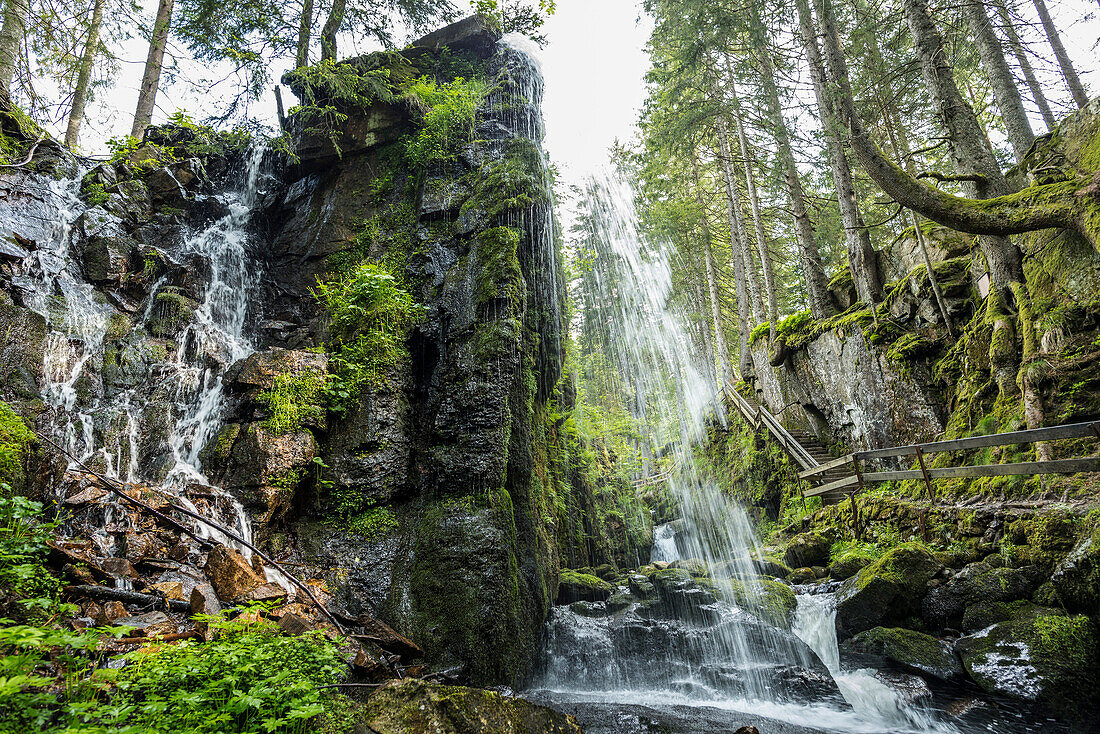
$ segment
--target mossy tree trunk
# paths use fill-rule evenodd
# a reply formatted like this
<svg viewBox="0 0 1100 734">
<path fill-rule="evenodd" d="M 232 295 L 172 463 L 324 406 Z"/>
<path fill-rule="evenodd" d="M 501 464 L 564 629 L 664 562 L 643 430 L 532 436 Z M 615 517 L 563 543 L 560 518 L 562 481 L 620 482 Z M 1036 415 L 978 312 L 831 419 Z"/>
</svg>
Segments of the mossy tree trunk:
<svg viewBox="0 0 1100 734">
<path fill-rule="evenodd" d="M 302 12 L 300 18 L 296 49 L 295 69 L 300 69 L 309 65 L 309 48 L 313 15 L 313 8 L 314 4 L 313 0 L 303 0 Z"/>
<path fill-rule="evenodd" d="M 65 139 L 65 145 L 70 149 L 76 148 L 89 94 L 91 78 L 91 74 L 99 44 L 99 39 L 105 0 L 95 0 L 88 29 L 88 33 L 75 86 L 73 92 L 73 99 L 67 123 Z"/>
<path fill-rule="evenodd" d="M 29 0 L 4 0 L 3 23 L 0 27 L 0 87 L 5 91 L 9 91 L 22 57 L 22 45 L 24 41 L 26 20 L 29 10 Z"/>
<path fill-rule="evenodd" d="M 722 384 L 726 384 L 731 378 L 732 372 L 729 366 L 729 353 L 724 333 L 724 327 L 720 304 L 710 232 L 705 220 L 705 199 L 701 184 L 697 155 L 693 150 L 692 157 L 692 170 L 696 197 L 700 207 L 700 214 L 702 221 L 700 236 L 703 246 L 708 299 L 714 330 L 719 369 L 719 378 Z"/>
<path fill-rule="evenodd" d="M 334 0 L 321 34 L 321 61 L 335 61 L 337 52 L 336 36 L 343 23 L 346 7 L 346 0 Z"/>
<path fill-rule="evenodd" d="M 995 34 L 984 6 L 981 2 L 971 2 L 964 5 L 967 21 L 977 46 L 982 64 L 990 81 L 996 103 L 1018 162 L 1022 162 L 1034 140 L 1034 134 L 1027 117 L 1019 91 L 1005 57 L 999 40 Z"/>
<path fill-rule="evenodd" d="M 140 139 L 151 121 L 163 66 L 163 59 L 171 24 L 171 19 L 175 0 L 160 0 L 151 37 L 132 128 L 131 136 Z"/>
<path fill-rule="evenodd" d="M 827 89 L 826 75 L 818 43 L 814 20 L 807 0 L 796 0 L 800 31 L 812 80 L 819 118 L 823 128 L 828 159 L 837 194 L 839 211 L 844 229 L 850 269 L 858 299 L 871 306 L 881 299 L 883 283 L 877 267 L 876 255 L 858 205 L 850 167 L 838 134 L 839 127 Z"/>
</svg>

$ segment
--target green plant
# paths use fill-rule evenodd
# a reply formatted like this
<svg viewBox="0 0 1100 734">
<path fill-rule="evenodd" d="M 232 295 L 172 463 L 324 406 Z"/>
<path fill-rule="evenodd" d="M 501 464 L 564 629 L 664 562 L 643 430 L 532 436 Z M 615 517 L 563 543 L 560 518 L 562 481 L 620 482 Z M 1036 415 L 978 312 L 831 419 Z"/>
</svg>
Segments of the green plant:
<svg viewBox="0 0 1100 734">
<path fill-rule="evenodd" d="M 431 77 L 420 77 L 409 87 L 408 98 L 417 101 L 424 110 L 421 129 L 409 138 L 406 149 L 407 158 L 412 164 L 423 168 L 433 164 L 455 159 L 460 145 L 473 139 L 476 111 L 486 93 L 486 84 L 478 79 L 457 78 L 448 83 L 438 84 Z"/>
<path fill-rule="evenodd" d="M 271 387 L 258 395 L 258 400 L 267 407 L 268 417 L 263 423 L 264 427 L 277 434 L 296 432 L 307 424 L 318 424 L 324 419 L 324 407 L 321 401 L 328 377 L 319 370 L 308 368 L 298 372 L 286 372 L 276 376 Z"/>
<path fill-rule="evenodd" d="M 23 458 L 27 445 L 35 439 L 34 435 L 21 418 L 7 403 L 0 401 L 0 482 L 15 483 L 21 478 L 23 470 Z"/>
<path fill-rule="evenodd" d="M 62 610 L 59 600 L 60 582 L 43 566 L 48 548 L 47 543 L 57 523 L 41 521 L 43 504 L 19 496 L 0 496 L 0 586 L 14 601 L 7 611 L 22 621 L 42 620 Z M 0 485 L 6 495 L 11 487 Z"/>
</svg>

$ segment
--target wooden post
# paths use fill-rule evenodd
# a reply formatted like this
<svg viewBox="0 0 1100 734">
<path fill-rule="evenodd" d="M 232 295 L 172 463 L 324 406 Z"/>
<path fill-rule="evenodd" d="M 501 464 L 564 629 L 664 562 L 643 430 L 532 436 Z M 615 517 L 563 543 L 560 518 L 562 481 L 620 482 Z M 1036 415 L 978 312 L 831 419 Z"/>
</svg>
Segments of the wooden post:
<svg viewBox="0 0 1100 734">
<path fill-rule="evenodd" d="M 861 532 L 858 505 L 856 499 L 856 495 L 864 490 L 864 483 L 858 454 L 854 454 L 852 460 L 853 466 L 858 482 L 858 488 L 849 495 L 853 520 L 853 531 L 854 537 L 857 541 L 861 539 Z"/>
<path fill-rule="evenodd" d="M 276 85 L 274 88 L 274 93 L 277 105 L 277 116 L 281 132 L 286 130 L 286 120 L 280 86 Z"/>
<path fill-rule="evenodd" d="M 929 474 L 925 463 L 923 450 L 920 446 L 916 446 L 916 454 L 923 477 L 926 485 L 928 496 L 930 502 L 934 501 L 935 497 Z"/>
</svg>

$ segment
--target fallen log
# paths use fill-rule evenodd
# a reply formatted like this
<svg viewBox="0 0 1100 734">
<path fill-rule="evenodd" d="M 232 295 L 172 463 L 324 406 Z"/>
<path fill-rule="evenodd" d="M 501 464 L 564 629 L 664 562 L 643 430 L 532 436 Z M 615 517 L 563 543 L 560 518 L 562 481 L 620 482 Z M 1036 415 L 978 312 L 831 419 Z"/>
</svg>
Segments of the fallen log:
<svg viewBox="0 0 1100 734">
<path fill-rule="evenodd" d="M 99 600 L 118 601 L 125 603 L 143 606 L 151 606 L 158 611 L 190 613 L 191 609 L 190 603 L 182 600 L 172 600 L 157 596 L 128 590 L 92 585 L 76 585 L 65 587 L 64 593 L 72 597 L 82 597 Z"/>
</svg>

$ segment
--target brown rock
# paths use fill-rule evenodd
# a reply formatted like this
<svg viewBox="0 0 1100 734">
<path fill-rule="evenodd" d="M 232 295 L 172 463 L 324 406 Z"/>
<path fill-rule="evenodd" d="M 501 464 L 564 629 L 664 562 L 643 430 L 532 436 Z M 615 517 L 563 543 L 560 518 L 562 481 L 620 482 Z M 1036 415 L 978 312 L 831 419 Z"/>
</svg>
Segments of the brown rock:
<svg viewBox="0 0 1100 734">
<path fill-rule="evenodd" d="M 286 600 L 287 596 L 287 591 L 277 584 L 273 583 L 266 583 L 252 590 L 235 601 L 240 602 L 281 602 Z"/>
<path fill-rule="evenodd" d="M 137 637 L 146 637 L 161 636 L 178 632 L 178 626 L 163 612 L 150 612 L 148 613 L 118 619 L 115 624 L 134 628 L 130 635 Z"/>
<path fill-rule="evenodd" d="M 64 575 L 78 584 L 85 585 L 96 585 L 96 578 L 86 567 L 74 565 L 70 563 L 67 563 L 61 568 Z"/>
<path fill-rule="evenodd" d="M 296 614 L 285 614 L 279 619 L 278 624 L 279 628 L 289 635 L 300 635 L 312 630 L 314 626 L 306 619 Z"/>
<path fill-rule="evenodd" d="M 151 588 L 164 594 L 166 599 L 180 600 L 184 600 L 183 583 L 176 581 L 167 581 L 153 584 L 152 583 Z"/>
<path fill-rule="evenodd" d="M 68 505 L 79 505 L 97 501 L 107 495 L 107 491 L 95 485 L 92 485 L 65 499 L 64 503 Z"/>
<path fill-rule="evenodd" d="M 180 542 L 173 546 L 168 551 L 168 557 L 176 561 L 182 562 L 186 561 L 190 554 L 190 549 L 186 543 Z"/>
<path fill-rule="evenodd" d="M 421 648 L 409 639 L 398 633 L 380 620 L 363 615 L 356 622 L 364 628 L 363 637 L 375 643 L 384 649 L 404 657 L 415 658 L 423 656 L 423 652 Z"/>
<path fill-rule="evenodd" d="M 104 571 L 113 578 L 137 578 L 138 574 L 129 560 L 124 558 L 105 558 L 101 564 Z"/>
<path fill-rule="evenodd" d="M 349 651 L 348 662 L 356 674 L 374 682 L 395 678 L 396 676 L 380 649 L 376 646 L 367 646 L 357 643 L 353 643 Z"/>
<path fill-rule="evenodd" d="M 218 614 L 223 610 L 212 586 L 208 584 L 197 584 L 193 589 L 190 595 L 190 602 L 192 613 L 196 615 L 208 615 L 213 616 Z M 195 629 L 205 640 L 210 640 L 209 625 L 205 622 L 198 619 L 195 623 Z"/>
<path fill-rule="evenodd" d="M 204 569 L 220 599 L 227 600 L 237 599 L 265 583 L 253 570 L 249 564 L 239 552 L 217 545 L 209 554 Z"/>
<path fill-rule="evenodd" d="M 122 602 L 115 600 L 104 602 L 103 607 L 104 618 L 107 620 L 106 624 L 112 624 L 123 618 L 127 617 L 128 612 Z"/>
<path fill-rule="evenodd" d="M 98 624 L 98 620 L 103 614 L 103 608 L 96 602 L 90 601 L 82 606 L 82 616 L 95 620 L 95 623 Z"/>
<path fill-rule="evenodd" d="M 148 557 L 155 554 L 156 550 L 156 546 L 152 538 L 147 534 L 143 533 L 127 532 L 125 536 L 126 546 L 126 557 L 130 562 L 135 564 Z"/>
</svg>

